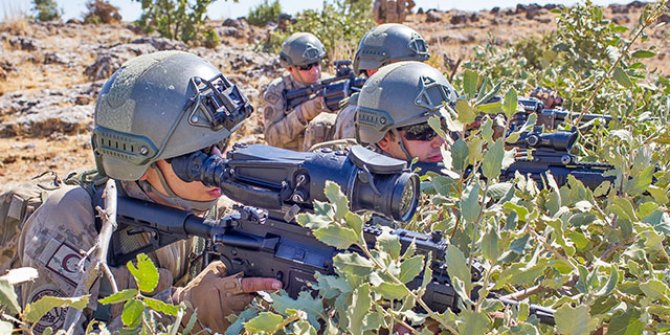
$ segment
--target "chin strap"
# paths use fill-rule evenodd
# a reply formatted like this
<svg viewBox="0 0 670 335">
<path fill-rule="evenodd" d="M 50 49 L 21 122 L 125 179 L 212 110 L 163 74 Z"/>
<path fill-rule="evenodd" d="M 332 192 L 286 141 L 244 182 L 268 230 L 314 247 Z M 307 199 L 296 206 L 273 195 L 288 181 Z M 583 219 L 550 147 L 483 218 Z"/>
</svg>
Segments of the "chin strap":
<svg viewBox="0 0 670 335">
<path fill-rule="evenodd" d="M 209 201 L 198 201 L 186 200 L 176 195 L 172 189 L 168 184 L 161 169 L 154 164 L 153 167 L 157 173 L 162 186 L 169 195 L 165 195 L 156 190 L 151 184 L 144 180 L 138 181 L 138 184 L 146 194 L 150 194 L 169 204 L 174 205 L 188 211 L 204 212 L 212 208 L 217 203 L 218 199 L 216 199 Z"/>
<path fill-rule="evenodd" d="M 398 130 L 396 129 L 391 129 L 392 133 L 395 138 L 397 138 L 398 143 L 401 149 L 405 155 L 406 156 L 406 160 L 409 162 L 413 161 L 414 157 L 412 157 L 403 142 L 400 134 Z"/>
</svg>

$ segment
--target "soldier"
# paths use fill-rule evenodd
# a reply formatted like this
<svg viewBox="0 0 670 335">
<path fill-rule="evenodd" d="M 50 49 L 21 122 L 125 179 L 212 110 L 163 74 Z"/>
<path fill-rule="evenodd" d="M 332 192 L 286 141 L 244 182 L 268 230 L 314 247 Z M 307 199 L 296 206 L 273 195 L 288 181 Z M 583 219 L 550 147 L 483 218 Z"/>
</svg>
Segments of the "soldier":
<svg viewBox="0 0 670 335">
<path fill-rule="evenodd" d="M 95 110 L 95 127 L 93 131 L 93 149 L 98 172 L 117 181 L 119 192 L 126 196 L 178 208 L 202 215 L 213 207 L 221 195 L 221 189 L 206 186 L 199 182 L 184 182 L 176 176 L 171 166 L 171 158 L 202 150 L 212 154 L 220 154 L 220 145 L 252 111 L 247 99 L 215 67 L 198 57 L 184 52 L 166 51 L 142 56 L 128 62 L 112 75 L 100 91 Z M 95 244 L 97 234 L 93 201 L 96 195 L 82 187 L 66 187 L 52 194 L 27 220 L 21 234 L 18 248 L 21 264 L 39 270 L 39 279 L 21 286 L 21 299 L 24 306 L 46 295 L 66 297 L 72 295 L 83 274 L 76 269 L 85 252 Z M 184 303 L 188 308 L 188 315 L 197 309 L 200 326 L 222 332 L 229 326 L 225 316 L 243 310 L 252 300 L 251 292 L 280 289 L 282 282 L 267 278 L 242 278 L 242 273 L 229 275 L 221 262 L 212 262 L 203 270 L 201 245 L 196 238 L 174 243 L 149 254 L 161 274 L 154 298 L 173 303 Z M 56 308 L 34 325 L 39 334 L 47 328 L 61 329 L 64 321 L 66 310 Z M 111 325 L 117 325 L 121 306 L 115 304 L 110 311 L 98 305 L 94 317 L 105 321 L 114 320 Z M 119 290 L 132 286 L 131 277 L 125 267 L 112 268 Z M 149 233 L 120 236 L 122 246 L 139 246 L 149 242 Z M 100 284 L 99 296 L 105 296 L 104 284 Z M 94 293 L 90 301 L 98 301 Z"/>
<path fill-rule="evenodd" d="M 367 32 L 361 40 L 355 55 L 353 65 L 355 73 L 367 77 L 372 75 L 385 65 L 401 61 L 425 61 L 429 59 L 428 45 L 421 35 L 413 29 L 405 25 L 393 23 L 379 25 Z M 337 114 L 334 135 L 334 139 L 355 138 L 355 130 L 354 123 L 357 94 L 349 98 L 348 105 Z"/>
<path fill-rule="evenodd" d="M 373 18 L 377 24 L 390 23 L 403 23 L 407 15 L 415 6 L 414 0 L 375 0 L 373 6 Z"/>
<path fill-rule="evenodd" d="M 426 123 L 431 116 L 439 116 L 444 103 L 450 104 L 455 102 L 457 97 L 455 90 L 444 76 L 437 70 L 426 64 L 417 62 L 400 62 L 383 67 L 366 82 L 358 98 L 358 109 L 356 115 L 356 136 L 359 143 L 372 146 L 378 151 L 398 159 L 410 161 L 417 157 L 420 162 L 442 162 L 441 146 L 446 142 Z"/>
<path fill-rule="evenodd" d="M 265 139 L 267 143 L 273 146 L 300 151 L 306 151 L 312 144 L 324 141 L 334 124 L 335 115 L 326 113 L 331 112 L 327 107 L 322 95 L 307 101 L 290 110 L 287 107 L 287 102 L 285 98 L 285 91 L 304 87 L 320 82 L 322 77 L 320 61 L 325 57 L 325 48 L 316 36 L 309 33 L 294 33 L 282 45 L 280 56 L 280 63 L 288 72 L 270 83 L 263 96 L 265 103 L 264 111 L 265 132 Z M 309 124 L 310 131 L 306 132 Z M 317 137 L 326 137 L 321 140 Z"/>
</svg>

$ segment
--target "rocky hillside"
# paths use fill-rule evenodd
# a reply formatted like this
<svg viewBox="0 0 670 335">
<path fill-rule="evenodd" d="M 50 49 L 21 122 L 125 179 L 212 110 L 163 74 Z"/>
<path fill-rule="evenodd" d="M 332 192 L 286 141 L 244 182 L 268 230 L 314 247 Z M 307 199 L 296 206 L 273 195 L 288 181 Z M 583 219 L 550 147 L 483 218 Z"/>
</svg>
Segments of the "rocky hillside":
<svg viewBox="0 0 670 335">
<path fill-rule="evenodd" d="M 93 166 L 89 140 L 96 94 L 108 76 L 127 60 L 136 56 L 161 50 L 186 50 L 206 58 L 242 88 L 256 107 L 264 86 L 281 72 L 276 55 L 254 51 L 254 46 L 266 36 L 271 27 L 263 28 L 251 27 L 242 19 L 215 23 L 223 44 L 216 49 L 190 48 L 183 43 L 141 34 L 131 24 L 91 26 L 74 21 L 66 23 L 30 23 L 24 20 L 16 20 L 0 23 L 0 191 L 15 182 L 26 179 L 48 170 L 53 170 L 62 176 L 69 171 Z M 495 9 L 475 13 L 455 11 L 443 12 L 431 10 L 410 16 L 407 24 L 415 28 L 428 39 L 433 56 L 439 59 L 433 65 L 456 64 L 470 57 L 473 48 L 490 40 L 502 45 L 519 39 L 542 34 L 556 28 L 552 6 L 519 6 L 509 9 Z M 669 27 L 658 27 L 650 30 L 650 39 L 643 43 L 657 46 L 657 57 L 648 60 L 648 65 L 670 75 L 668 60 L 670 56 Z M 634 2 L 628 5 L 612 5 L 606 10 L 608 18 L 632 28 L 639 14 L 641 3 Z M 234 139 L 238 141 L 262 142 L 262 116 L 257 112 Z M 669 23 L 670 17 L 666 16 L 661 19 Z"/>
</svg>

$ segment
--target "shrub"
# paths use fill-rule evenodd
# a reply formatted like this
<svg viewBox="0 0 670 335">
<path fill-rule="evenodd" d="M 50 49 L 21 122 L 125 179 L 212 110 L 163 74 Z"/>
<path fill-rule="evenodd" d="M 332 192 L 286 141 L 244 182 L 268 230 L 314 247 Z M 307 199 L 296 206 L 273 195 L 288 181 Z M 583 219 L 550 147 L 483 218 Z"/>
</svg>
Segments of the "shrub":
<svg viewBox="0 0 670 335">
<path fill-rule="evenodd" d="M 52 0 L 33 0 L 33 11 L 36 12 L 36 19 L 39 21 L 45 21 L 60 20 L 62 15 L 62 9 L 58 8 L 56 1 Z"/>
<path fill-rule="evenodd" d="M 374 26 L 370 12 L 371 0 L 354 1 L 350 0 L 337 0 L 332 3 L 324 3 L 324 7 L 321 11 L 311 10 L 306 10 L 298 14 L 296 22 L 290 26 L 286 32 L 275 30 L 263 45 L 263 49 L 270 52 L 278 52 L 282 42 L 294 32 L 310 32 L 319 38 L 325 46 L 328 58 L 332 60 L 341 58 L 350 59 L 360 40 L 366 32 Z"/>
<path fill-rule="evenodd" d="M 157 32 L 162 36 L 172 39 L 176 39 L 196 45 L 204 44 L 206 37 L 204 33 L 208 31 L 205 26 L 207 7 L 216 0 L 195 0 L 195 2 L 184 0 L 180 0 L 178 3 L 170 0 L 133 0 L 142 4 L 142 14 L 140 19 L 135 23 L 147 33 Z M 214 37 L 208 32 L 208 36 L 212 42 Z"/>
<path fill-rule="evenodd" d="M 266 0 L 260 4 L 256 7 L 250 9 L 247 19 L 250 24 L 257 26 L 265 26 L 269 22 L 274 21 L 276 22 L 278 18 L 281 13 L 281 6 L 278 0 L 274 0 L 271 4 L 268 0 Z"/>
<path fill-rule="evenodd" d="M 122 19 L 118 7 L 111 4 L 106 0 L 91 0 L 86 3 L 86 6 L 88 11 L 84 17 L 84 22 L 90 24 L 98 24 L 103 23 L 108 24 L 119 23 Z"/>
</svg>

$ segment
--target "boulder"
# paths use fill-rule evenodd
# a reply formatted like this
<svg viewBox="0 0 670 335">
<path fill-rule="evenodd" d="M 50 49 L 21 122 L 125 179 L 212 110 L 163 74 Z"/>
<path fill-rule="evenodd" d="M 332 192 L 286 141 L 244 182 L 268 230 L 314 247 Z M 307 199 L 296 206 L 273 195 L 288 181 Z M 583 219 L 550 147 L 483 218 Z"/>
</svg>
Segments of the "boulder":
<svg viewBox="0 0 670 335">
<path fill-rule="evenodd" d="M 426 22 L 438 22 L 442 21 L 442 14 L 436 11 L 430 11 L 430 12 L 426 14 Z"/>
</svg>

